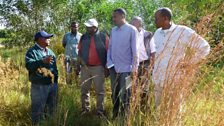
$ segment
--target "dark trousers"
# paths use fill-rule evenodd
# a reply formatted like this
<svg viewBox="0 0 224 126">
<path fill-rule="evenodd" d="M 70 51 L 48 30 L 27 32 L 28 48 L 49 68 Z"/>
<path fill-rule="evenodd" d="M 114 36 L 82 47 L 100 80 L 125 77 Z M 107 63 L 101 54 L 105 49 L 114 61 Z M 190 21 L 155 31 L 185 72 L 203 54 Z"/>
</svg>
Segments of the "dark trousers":
<svg viewBox="0 0 224 126">
<path fill-rule="evenodd" d="M 148 74 L 148 72 L 150 68 L 149 69 L 150 61 L 148 60 L 144 60 L 146 61 L 143 61 L 139 63 L 138 72 L 138 76 L 143 76 L 147 74 Z"/>
<path fill-rule="evenodd" d="M 56 108 L 57 100 L 58 85 L 56 84 L 43 85 L 37 84 L 31 84 L 31 100 L 32 118 L 32 123 L 34 124 L 38 124 L 45 114 L 53 115 L 55 108 Z M 45 110 L 45 109 L 47 109 L 47 114 Z"/>
<path fill-rule="evenodd" d="M 113 67 L 109 69 L 110 73 L 111 85 L 112 94 L 113 110 L 113 118 L 117 117 L 119 113 L 120 114 L 123 116 L 124 116 L 126 112 L 127 112 L 129 108 L 129 104 L 131 93 L 131 88 L 126 89 L 126 77 L 130 76 L 130 72 L 118 73 L 115 71 L 114 67 Z"/>
<path fill-rule="evenodd" d="M 138 85 L 140 86 L 141 92 L 141 105 L 145 105 L 147 103 L 149 88 L 150 85 L 148 84 L 150 83 L 149 79 L 151 75 L 150 69 L 149 67 L 150 63 L 149 60 L 144 60 L 146 61 L 143 61 L 139 63 L 138 72 Z"/>
</svg>

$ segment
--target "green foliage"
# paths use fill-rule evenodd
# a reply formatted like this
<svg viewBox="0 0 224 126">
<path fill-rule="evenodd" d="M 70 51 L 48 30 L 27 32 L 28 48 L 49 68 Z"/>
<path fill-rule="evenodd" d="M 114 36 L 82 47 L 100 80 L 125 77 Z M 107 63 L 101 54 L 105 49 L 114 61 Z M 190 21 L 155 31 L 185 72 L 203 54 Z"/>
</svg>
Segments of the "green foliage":
<svg viewBox="0 0 224 126">
<path fill-rule="evenodd" d="M 0 30 L 0 38 L 6 38 L 7 34 L 7 31 L 5 30 Z"/>
<path fill-rule="evenodd" d="M 59 55 L 64 53 L 64 47 L 62 45 L 62 38 L 60 37 L 53 37 L 55 38 L 51 39 L 51 44 L 49 48 L 51 48 L 56 55 L 56 56 L 60 56 Z"/>
<path fill-rule="evenodd" d="M 47 2 L 45 1 L 42 2 L 38 0 L 12 0 L 8 1 L 3 1 L 0 6 L 2 8 L 0 12 L 6 25 L 10 32 L 10 39 L 4 42 L 7 47 L 20 46 L 30 46 L 33 42 L 33 35 L 39 30 L 44 29 L 48 32 L 53 33 L 61 37 L 65 32 L 69 31 L 70 22 L 75 20 L 80 22 L 80 30 L 83 34 L 85 31 L 85 27 L 83 24 L 87 19 L 92 18 L 96 18 L 100 25 L 100 29 L 105 32 L 109 33 L 113 26 L 111 18 L 112 16 L 112 12 L 114 9 L 122 7 L 126 10 L 128 14 L 127 18 L 129 22 L 132 17 L 137 15 L 142 16 L 146 23 L 147 24 L 152 24 L 152 17 L 154 10 L 157 6 L 153 0 L 147 1 L 145 0 L 136 2 L 135 0 L 116 0 L 112 1 L 106 0 L 83 0 L 79 1 L 73 0 L 74 1 L 60 0 L 51 0 Z M 145 25 L 152 30 L 153 26 L 151 25 Z M 148 15 L 152 15 L 149 18 Z M 146 5 L 148 6 L 141 6 Z"/>
</svg>

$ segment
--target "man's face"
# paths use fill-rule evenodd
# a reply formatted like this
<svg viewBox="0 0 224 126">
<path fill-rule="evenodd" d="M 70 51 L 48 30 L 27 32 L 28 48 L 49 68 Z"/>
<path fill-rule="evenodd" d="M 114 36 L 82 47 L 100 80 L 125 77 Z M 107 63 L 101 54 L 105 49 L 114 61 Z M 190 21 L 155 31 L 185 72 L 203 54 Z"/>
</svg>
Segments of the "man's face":
<svg viewBox="0 0 224 126">
<path fill-rule="evenodd" d="M 96 30 L 96 27 L 92 26 L 94 27 L 86 27 L 87 32 L 91 34 L 94 34 Z"/>
<path fill-rule="evenodd" d="M 73 33 L 77 33 L 78 29 L 78 24 L 71 24 L 71 32 Z"/>
<path fill-rule="evenodd" d="M 41 44 L 46 47 L 50 45 L 50 38 L 46 38 L 40 37 L 42 38 L 39 38 Z"/>
<path fill-rule="evenodd" d="M 112 19 L 114 24 L 117 26 L 121 23 L 124 17 L 122 15 L 117 12 L 113 12 Z"/>
<path fill-rule="evenodd" d="M 158 10 L 155 14 L 155 23 L 157 28 L 160 28 L 164 26 L 165 21 L 165 17 L 162 16 Z"/>
<path fill-rule="evenodd" d="M 131 24 L 137 28 L 138 30 L 141 26 L 141 25 L 140 21 L 139 21 L 135 19 L 133 20 L 132 20 Z"/>
</svg>

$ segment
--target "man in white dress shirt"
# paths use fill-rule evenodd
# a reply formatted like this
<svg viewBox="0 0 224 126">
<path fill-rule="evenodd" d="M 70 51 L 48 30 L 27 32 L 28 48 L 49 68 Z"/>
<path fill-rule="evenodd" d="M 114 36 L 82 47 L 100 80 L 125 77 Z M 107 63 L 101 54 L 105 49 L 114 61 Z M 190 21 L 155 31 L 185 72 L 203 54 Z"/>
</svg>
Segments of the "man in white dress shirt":
<svg viewBox="0 0 224 126">
<path fill-rule="evenodd" d="M 149 89 L 149 78 L 151 75 L 152 66 L 153 66 L 155 58 L 155 51 L 156 53 L 155 44 L 153 40 L 151 40 L 153 33 L 144 29 L 143 28 L 143 21 L 141 17 L 137 16 L 135 16 L 132 20 L 131 24 L 137 28 L 138 32 L 138 40 L 137 45 L 138 43 L 139 57 L 139 63 L 138 72 L 139 82 L 141 86 L 140 88 L 141 90 L 141 94 L 142 102 L 143 102 L 148 99 L 147 98 L 148 93 Z"/>
<path fill-rule="evenodd" d="M 164 87 L 176 85 L 181 82 L 180 80 L 180 76 L 184 76 L 184 72 L 180 70 L 184 67 L 196 64 L 208 55 L 210 51 L 210 47 L 207 41 L 200 36 L 193 30 L 188 27 L 180 25 L 177 25 L 172 22 L 172 11 L 168 8 L 161 8 L 156 11 L 155 16 L 155 22 L 157 29 L 152 39 L 154 39 L 156 46 L 156 51 L 155 62 L 153 72 L 153 81 L 155 85 L 155 103 L 157 108 L 160 104 L 160 100 L 163 92 L 165 88 Z M 169 90 L 170 92 L 173 90 Z"/>
</svg>

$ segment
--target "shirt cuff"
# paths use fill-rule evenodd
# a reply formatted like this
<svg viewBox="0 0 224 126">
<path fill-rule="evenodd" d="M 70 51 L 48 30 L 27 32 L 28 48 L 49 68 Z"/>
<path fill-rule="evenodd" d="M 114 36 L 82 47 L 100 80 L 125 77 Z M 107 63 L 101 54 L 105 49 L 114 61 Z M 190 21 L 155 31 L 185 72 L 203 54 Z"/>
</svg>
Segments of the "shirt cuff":
<svg viewBox="0 0 224 126">
<path fill-rule="evenodd" d="M 114 67 L 114 64 L 112 64 L 106 67 L 109 69 L 111 68 Z"/>
</svg>

